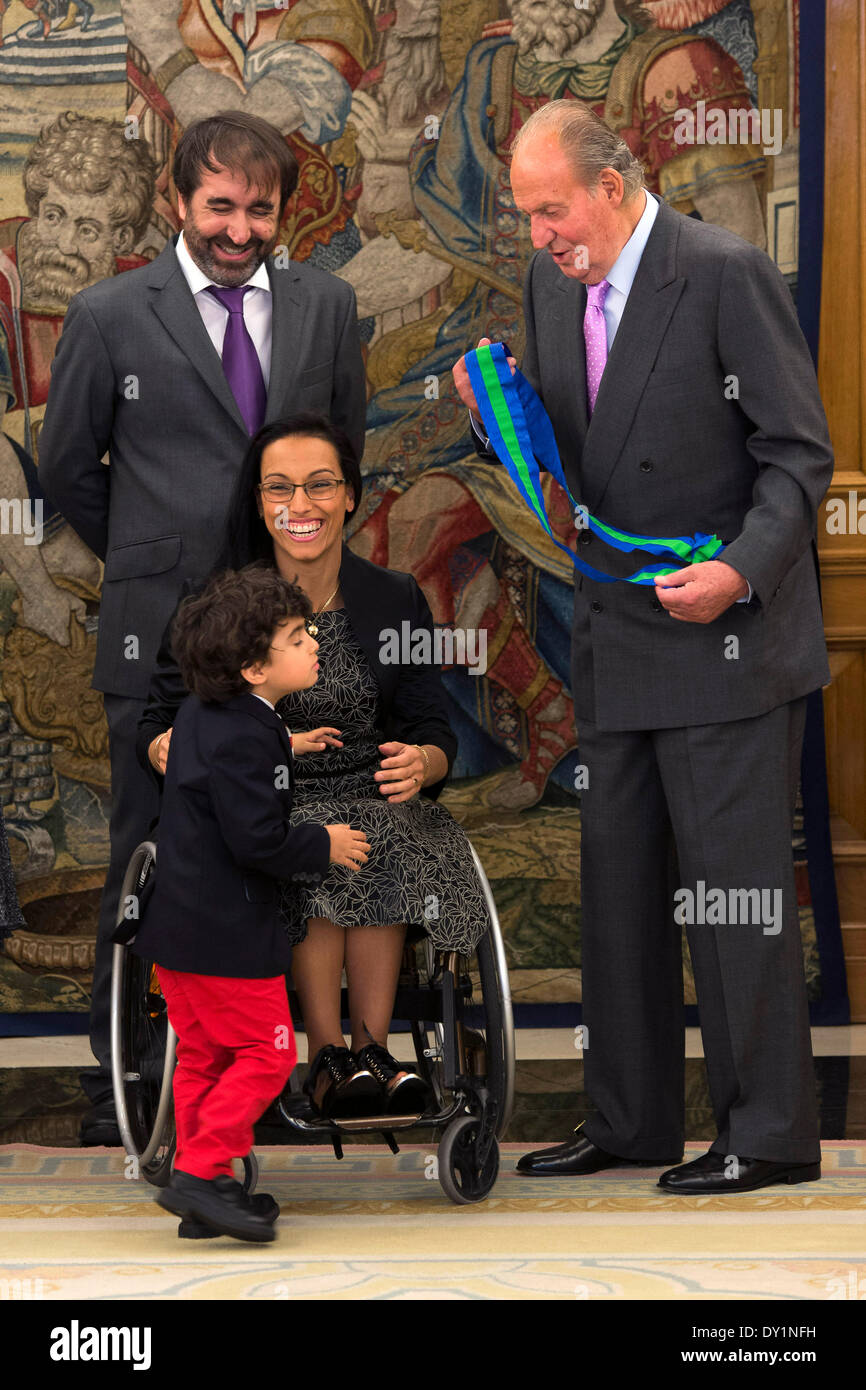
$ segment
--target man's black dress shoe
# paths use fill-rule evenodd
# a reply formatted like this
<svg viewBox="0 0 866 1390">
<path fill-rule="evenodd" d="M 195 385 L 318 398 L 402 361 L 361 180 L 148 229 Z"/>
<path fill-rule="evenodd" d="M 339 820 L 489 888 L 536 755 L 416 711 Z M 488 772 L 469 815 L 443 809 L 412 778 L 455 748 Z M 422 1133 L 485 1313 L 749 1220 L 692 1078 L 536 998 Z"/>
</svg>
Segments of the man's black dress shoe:
<svg viewBox="0 0 866 1390">
<path fill-rule="evenodd" d="M 246 1200 L 252 1211 L 256 1213 L 272 1224 L 276 1223 L 280 1214 L 280 1206 L 274 1197 L 267 1193 L 245 1194 Z M 185 1239 L 204 1239 L 215 1238 L 221 1233 L 192 1217 L 180 1220 L 177 1237 Z M 237 1184 L 243 1189 L 242 1184 Z"/>
<path fill-rule="evenodd" d="M 711 1151 L 690 1162 L 663 1172 L 657 1184 L 666 1191 L 700 1195 L 750 1191 L 778 1183 L 793 1184 L 817 1180 L 821 1178 L 821 1163 L 793 1164 L 735 1156 L 727 1156 L 719 1152 Z"/>
<path fill-rule="evenodd" d="M 548 1176 L 566 1176 L 585 1175 L 613 1167 L 659 1166 L 658 1162 L 626 1159 L 607 1153 L 578 1131 L 574 1139 L 559 1145 L 524 1155 L 517 1163 L 517 1171 L 521 1173 Z"/>
<path fill-rule="evenodd" d="M 118 1147 L 122 1144 L 113 1096 L 92 1105 L 82 1118 L 79 1131 L 79 1141 L 82 1146 L 97 1146 Z"/>
<path fill-rule="evenodd" d="M 158 1204 L 186 1220 L 190 1218 L 207 1226 L 217 1234 L 228 1235 L 237 1239 L 263 1243 L 272 1241 L 277 1237 L 273 1223 L 253 1208 L 251 1200 L 237 1180 L 226 1174 L 207 1180 L 175 1169 L 168 1186 L 158 1192 L 156 1198 Z"/>
</svg>

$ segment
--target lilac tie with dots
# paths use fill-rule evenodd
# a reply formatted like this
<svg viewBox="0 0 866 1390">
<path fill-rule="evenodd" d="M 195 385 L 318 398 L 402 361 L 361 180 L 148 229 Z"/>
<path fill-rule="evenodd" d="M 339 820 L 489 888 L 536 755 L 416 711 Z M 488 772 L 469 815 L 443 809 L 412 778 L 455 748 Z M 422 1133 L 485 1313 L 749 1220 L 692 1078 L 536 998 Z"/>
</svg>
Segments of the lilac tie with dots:
<svg viewBox="0 0 866 1390">
<path fill-rule="evenodd" d="M 587 302 L 584 317 L 583 328 L 586 352 L 586 371 L 588 408 L 590 417 L 595 406 L 601 379 L 607 359 L 607 339 L 604 312 L 604 303 L 610 283 L 605 279 L 598 284 L 587 286 Z"/>
<path fill-rule="evenodd" d="M 245 322 L 243 312 L 243 298 L 250 286 L 227 288 L 211 286 L 207 290 L 229 313 L 223 345 L 222 360 L 225 375 L 250 434 L 254 435 L 264 422 L 267 394 L 259 358 Z"/>
</svg>

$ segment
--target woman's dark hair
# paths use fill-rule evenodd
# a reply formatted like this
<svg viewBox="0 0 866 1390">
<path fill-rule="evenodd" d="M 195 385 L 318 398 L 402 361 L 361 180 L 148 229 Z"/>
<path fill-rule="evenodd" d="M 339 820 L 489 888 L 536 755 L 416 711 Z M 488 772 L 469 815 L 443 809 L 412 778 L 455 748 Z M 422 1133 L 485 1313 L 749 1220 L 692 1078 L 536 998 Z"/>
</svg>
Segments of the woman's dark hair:
<svg viewBox="0 0 866 1390">
<path fill-rule="evenodd" d="M 258 661 L 266 661 L 274 633 L 278 626 L 294 618 L 310 618 L 312 611 L 311 602 L 298 586 L 285 580 L 270 566 L 258 562 L 239 571 L 230 570 L 215 574 L 198 595 L 184 599 L 177 610 L 172 629 L 172 648 L 187 689 L 206 702 L 222 703 L 249 688 L 241 675 L 241 669 Z"/>
<path fill-rule="evenodd" d="M 279 181 L 281 217 L 298 181 L 299 169 L 297 160 L 279 130 L 264 119 L 238 110 L 227 110 L 195 122 L 186 129 L 178 142 L 173 163 L 173 177 L 178 193 L 188 202 L 201 183 L 203 171 L 217 173 L 220 167 L 246 178 L 249 188 L 270 189 L 275 181 Z"/>
<path fill-rule="evenodd" d="M 352 515 L 359 505 L 363 483 L 359 462 L 351 441 L 342 429 L 324 416 L 312 413 L 299 413 L 265 425 L 251 440 L 238 477 L 228 517 L 225 535 L 218 563 L 220 567 L 237 569 L 256 560 L 264 560 L 273 564 L 274 542 L 258 512 L 258 495 L 257 486 L 261 479 L 262 456 L 269 445 L 284 438 L 295 437 L 315 438 L 331 444 L 338 456 L 341 472 L 353 494 L 353 503 L 346 516 Z"/>
</svg>

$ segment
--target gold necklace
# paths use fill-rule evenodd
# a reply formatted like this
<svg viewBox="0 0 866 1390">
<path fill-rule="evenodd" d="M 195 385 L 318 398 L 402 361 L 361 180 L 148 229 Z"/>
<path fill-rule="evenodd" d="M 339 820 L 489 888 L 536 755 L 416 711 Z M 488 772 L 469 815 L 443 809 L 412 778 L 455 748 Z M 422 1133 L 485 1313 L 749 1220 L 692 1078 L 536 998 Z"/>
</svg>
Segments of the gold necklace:
<svg viewBox="0 0 866 1390">
<path fill-rule="evenodd" d="M 339 588 L 339 578 L 338 583 L 333 592 L 325 602 L 320 609 L 315 612 L 313 616 L 317 616 L 325 611 L 337 593 Z M 318 635 L 318 628 L 316 624 L 312 623 L 308 623 L 307 630 L 314 638 Z"/>
</svg>

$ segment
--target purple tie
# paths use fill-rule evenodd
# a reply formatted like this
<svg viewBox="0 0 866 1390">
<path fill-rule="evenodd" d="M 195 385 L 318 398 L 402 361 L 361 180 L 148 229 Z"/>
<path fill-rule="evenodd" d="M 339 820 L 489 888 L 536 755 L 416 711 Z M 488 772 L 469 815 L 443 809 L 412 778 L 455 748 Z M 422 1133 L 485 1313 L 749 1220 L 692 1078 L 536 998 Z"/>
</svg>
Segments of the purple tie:
<svg viewBox="0 0 866 1390">
<path fill-rule="evenodd" d="M 223 345 L 222 362 L 225 375 L 251 436 L 261 428 L 265 417 L 267 395 L 260 362 L 255 347 L 244 320 L 243 299 L 250 286 L 227 288 L 211 286 L 207 290 L 229 313 Z"/>
<path fill-rule="evenodd" d="M 585 311 L 583 328 L 585 341 L 588 409 L 591 416 L 595 406 L 601 379 L 607 359 L 607 340 L 605 320 L 603 311 L 606 294 L 610 286 L 605 278 L 599 284 L 587 286 L 587 303 Z"/>
</svg>

